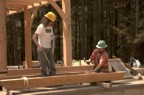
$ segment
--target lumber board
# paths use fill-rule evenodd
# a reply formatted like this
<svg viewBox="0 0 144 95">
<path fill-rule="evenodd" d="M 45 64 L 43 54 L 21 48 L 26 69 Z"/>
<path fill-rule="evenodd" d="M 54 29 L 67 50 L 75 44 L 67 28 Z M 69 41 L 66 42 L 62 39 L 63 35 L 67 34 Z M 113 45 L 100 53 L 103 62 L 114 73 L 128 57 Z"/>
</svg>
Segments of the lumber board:
<svg viewBox="0 0 144 95">
<path fill-rule="evenodd" d="M 40 68 L 32 68 L 24 69 L 20 68 L 22 69 L 13 69 L 5 71 L 6 76 L 4 76 L 0 77 L 0 80 L 3 79 L 15 78 L 19 78 L 25 76 L 34 76 L 34 78 L 37 74 L 37 76 L 40 75 Z M 84 72 L 88 70 L 91 70 L 93 67 L 93 65 L 89 65 L 87 66 L 66 66 L 68 67 L 60 66 L 56 67 L 57 73 L 57 75 L 62 75 L 63 74 L 67 75 L 72 74 L 79 74 Z M 109 59 L 109 63 L 114 62 L 118 61 L 116 60 L 118 59 Z"/>
<path fill-rule="evenodd" d="M 24 65 L 26 69 L 29 68 L 33 67 L 32 66 L 31 61 L 32 63 L 32 54 L 31 50 L 32 52 L 32 47 L 31 34 L 31 24 L 30 26 L 31 20 L 31 14 L 27 7 L 25 7 L 24 10 L 24 17 L 25 21 L 24 25 L 25 31 L 24 30 L 25 38 L 24 36 L 25 42 L 25 61 L 26 61 Z"/>
<path fill-rule="evenodd" d="M 40 68 L 30 68 L 26 69 L 13 69 L 7 70 L 4 74 L 6 75 L 2 75 L 1 73 L 0 80 L 7 79 L 11 79 L 25 77 L 32 77 L 41 76 L 40 72 Z M 71 66 L 67 67 L 56 67 L 57 71 L 57 75 L 68 75 L 77 74 L 81 74 L 85 72 L 83 71 L 89 70 L 93 67 L 91 66 Z"/>
<path fill-rule="evenodd" d="M 72 65 L 71 61 L 72 63 L 72 35 L 71 37 L 72 32 L 71 27 L 72 29 L 71 24 L 71 7 L 68 6 L 71 6 L 71 1 L 69 0 L 62 0 L 62 11 L 64 12 L 66 19 L 63 18 L 63 50 L 64 64 L 66 66 L 71 66 Z"/>
<path fill-rule="evenodd" d="M 113 72 L 109 73 L 101 73 L 89 74 L 85 74 L 71 75 L 67 75 L 55 76 L 43 77 L 27 78 L 12 79 L 0 80 L 0 81 L 4 88 L 8 90 L 17 89 L 31 88 L 36 87 L 50 86 L 57 85 L 63 85 L 67 84 L 80 83 L 86 83 L 93 82 L 102 81 L 119 80 L 123 79 L 124 72 Z"/>
<path fill-rule="evenodd" d="M 70 73 L 80 71 L 91 70 L 93 67 L 93 65 L 88 65 L 90 66 L 66 66 L 68 67 L 60 66 L 56 67 L 57 73 L 57 74 L 68 73 L 72 72 Z M 31 74 L 40 73 L 40 68 L 29 68 L 27 69 L 23 69 L 9 70 L 7 72 L 8 77 L 9 76 L 22 75 L 26 75 Z M 115 59 L 109 59 L 109 63 L 114 62 L 118 61 Z"/>
<path fill-rule="evenodd" d="M 42 7 L 40 6 L 48 5 L 49 4 L 47 0 L 40 0 L 41 3 L 39 4 L 37 0 L 36 2 L 38 3 L 33 3 L 32 5 L 28 5 L 28 9 L 31 9 L 35 7 Z M 10 7 L 11 6 L 11 8 L 16 8 L 14 7 L 17 6 L 22 6 L 24 5 L 18 4 L 14 4 L 13 7 L 12 6 L 8 4 L 7 3 L 9 2 L 6 1 L 6 7 Z M 9 10 L 8 14 L 6 15 L 10 15 L 18 13 L 23 11 L 24 10 L 20 11 L 15 11 Z M 53 0 L 56 2 L 57 2 L 62 0 Z M 31 1 L 32 0 L 30 0 L 30 1 Z M 33 0 L 33 1 L 34 1 L 35 0 Z M 26 5 L 27 5 L 27 4 L 26 3 Z M 32 6 L 33 5 L 35 6 Z"/>
<path fill-rule="evenodd" d="M 28 75 L 38 73 L 40 73 L 40 68 L 32 68 L 28 69 L 17 69 L 13 70 L 15 69 L 11 70 L 8 70 L 7 72 L 7 76 L 11 76 L 22 75 Z"/>
<path fill-rule="evenodd" d="M 0 59 L 0 70 L 5 70 L 6 69 L 7 59 L 7 41 L 6 38 L 7 40 L 6 35 L 7 37 L 6 32 L 6 22 L 5 7 L 5 0 L 0 0 L 0 54 L 1 52 Z"/>
<path fill-rule="evenodd" d="M 7 73 L 7 70 L 0 70 L 0 73 Z"/>
<path fill-rule="evenodd" d="M 142 75 L 138 72 L 132 68 L 132 67 L 125 63 L 123 64 L 132 72 L 137 75 L 139 80 L 143 80 Z"/>
<path fill-rule="evenodd" d="M 127 67 L 125 66 L 120 58 L 116 58 L 114 59 L 109 59 L 109 63 L 110 67 L 114 69 L 116 71 L 125 71 L 126 73 L 125 74 L 125 78 L 132 78 L 132 76 Z"/>
<path fill-rule="evenodd" d="M 86 70 L 89 70 L 93 67 L 91 66 L 70 66 L 66 67 L 56 67 L 57 73 L 57 74 L 61 74 L 66 73 L 64 74 L 69 73 L 71 73 L 74 72 L 72 73 L 77 72 L 82 71 L 82 72 Z M 22 75 L 26 75 L 31 74 L 40 73 L 40 68 L 29 68 L 27 69 L 23 69 L 9 70 L 7 71 L 7 75 L 10 76 Z"/>
</svg>

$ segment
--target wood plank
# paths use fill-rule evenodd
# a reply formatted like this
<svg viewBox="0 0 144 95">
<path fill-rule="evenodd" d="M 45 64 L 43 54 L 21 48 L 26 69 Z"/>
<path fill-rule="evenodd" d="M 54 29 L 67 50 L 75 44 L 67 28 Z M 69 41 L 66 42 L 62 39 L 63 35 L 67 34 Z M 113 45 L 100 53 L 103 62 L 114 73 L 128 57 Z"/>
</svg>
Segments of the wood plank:
<svg viewBox="0 0 144 95">
<path fill-rule="evenodd" d="M 31 62 L 32 64 L 32 46 L 31 33 L 31 16 L 30 12 L 26 6 L 24 9 L 24 17 L 25 21 L 24 25 L 25 31 L 24 30 L 25 38 L 25 65 L 24 63 L 25 67 L 26 68 L 31 68 L 32 66 Z"/>
<path fill-rule="evenodd" d="M 7 70 L 0 70 L 0 74 L 3 73 L 7 73 Z"/>
<path fill-rule="evenodd" d="M 12 76 L 15 77 L 19 76 L 17 77 L 27 76 L 32 75 L 30 76 L 35 75 L 33 76 L 38 75 L 40 75 L 40 68 L 30 68 L 26 69 L 16 69 L 3 71 L 6 73 L 7 77 L 6 75 L 5 77 L 2 78 L 7 78 L 8 75 L 9 78 L 11 76 L 12 79 Z M 82 73 L 88 70 L 91 70 L 93 67 L 93 65 L 88 65 L 90 66 L 66 66 L 68 67 L 60 66 L 56 67 L 57 73 L 57 75 L 64 74 L 77 74 Z M 109 59 L 109 62 L 115 62 L 115 59 Z"/>
<path fill-rule="evenodd" d="M 36 3 L 41 3 L 41 1 L 37 0 L 6 0 L 6 6 L 13 5 L 32 5 Z"/>
<path fill-rule="evenodd" d="M 93 65 L 88 65 L 90 66 L 66 66 L 68 67 L 60 66 L 56 67 L 57 73 L 58 74 L 67 73 L 65 72 L 69 73 L 81 71 L 84 71 L 89 70 L 93 68 Z M 9 76 L 24 75 L 32 74 L 36 73 L 40 73 L 40 68 L 27 68 L 29 69 L 24 69 L 10 70 L 7 71 L 7 75 Z M 110 59 L 108 60 L 110 64 L 112 62 L 117 62 L 117 59 Z"/>
<path fill-rule="evenodd" d="M 48 2 L 48 0 L 39 0 L 41 1 L 40 5 L 39 3 L 34 3 L 34 7 L 33 5 L 28 5 L 28 9 L 31 9 L 35 7 L 39 7 L 50 4 Z M 7 10 L 9 11 L 7 15 L 10 15 L 15 14 L 21 12 L 23 12 L 23 10 L 21 11 L 15 11 Z M 62 1 L 60 0 L 53 0 L 56 2 Z M 7 5 L 6 7 L 12 6 L 13 5 Z M 13 6 L 18 6 L 19 5 L 15 5 Z M 22 6 L 21 4 L 20 6 Z"/>
<path fill-rule="evenodd" d="M 4 73 L 5 75 L 0 76 L 0 80 L 5 79 L 22 78 L 20 77 L 30 77 L 41 76 L 40 72 L 40 68 L 30 68 L 26 69 L 14 69 L 8 70 Z M 93 67 L 91 66 L 71 66 L 73 67 L 69 66 L 71 67 L 56 67 L 57 71 L 57 75 L 68 75 L 77 74 L 81 74 L 85 72 L 87 70 L 89 70 Z"/>
<path fill-rule="evenodd" d="M 63 19 L 63 49 L 64 63 L 65 66 L 72 66 L 72 39 L 71 34 L 72 36 L 71 31 L 71 6 L 70 8 L 71 4 L 71 0 L 62 0 L 62 9 L 65 14 L 66 18 L 66 19 L 67 20 Z"/>
<path fill-rule="evenodd" d="M 115 59 L 109 59 L 109 65 L 116 71 L 125 71 L 126 73 L 125 74 L 125 78 L 132 78 L 132 76 L 128 70 L 123 63 L 121 59 L 117 58 Z"/>
<path fill-rule="evenodd" d="M 16 2 L 18 3 L 14 2 L 10 1 L 12 2 L 6 2 L 6 6 L 13 5 L 33 5 L 33 3 L 31 2 Z"/>
<path fill-rule="evenodd" d="M 60 6 L 57 5 L 56 2 L 55 2 L 52 0 L 47 1 L 49 2 L 49 5 L 50 3 L 53 7 L 59 14 L 62 18 L 64 21 L 66 19 L 66 15 L 65 14 L 60 7 Z"/>
<path fill-rule="evenodd" d="M 111 73 L 103 73 L 89 74 L 85 74 L 73 75 L 69 75 L 55 76 L 43 77 L 27 78 L 11 79 L 4 80 L 0 80 L 0 81 L 4 88 L 9 90 L 14 89 L 21 89 L 25 88 L 40 87 L 45 86 L 60 85 L 68 84 L 81 83 L 86 83 L 93 82 L 102 81 L 117 80 L 123 79 L 123 74 L 125 73 L 121 72 L 113 72 Z"/>
<path fill-rule="evenodd" d="M 57 73 L 57 74 L 61 74 L 66 73 L 64 74 L 68 73 L 77 72 L 81 71 L 82 72 L 86 70 L 89 70 L 93 67 L 91 66 L 69 66 L 67 67 L 56 67 Z M 29 69 L 24 69 L 10 70 L 7 71 L 7 76 L 16 76 L 21 75 L 22 76 L 27 75 L 40 73 L 40 68 L 27 68 Z"/>
<path fill-rule="evenodd" d="M 40 73 L 40 69 L 38 68 L 31 68 L 29 69 L 22 69 L 12 70 L 8 70 L 7 72 L 7 76 L 15 76 L 22 75 L 20 76 L 24 75 L 28 75 L 38 73 Z"/>
<path fill-rule="evenodd" d="M 5 0 L 0 0 L 0 54 L 1 52 L 0 57 L 0 70 L 6 70 L 7 60 L 7 47 L 6 32 L 6 16 L 5 12 L 6 14 L 5 5 Z"/>
<path fill-rule="evenodd" d="M 34 3 L 38 3 L 42 0 L 6 0 L 6 2 L 16 2 L 14 3 L 21 2 L 30 2 Z M 45 1 L 46 1 L 47 0 L 45 0 Z"/>
<path fill-rule="evenodd" d="M 20 10 L 18 9 L 22 9 L 26 6 L 20 5 L 8 5 L 6 6 L 8 9 L 9 12 L 11 9 Z"/>
</svg>

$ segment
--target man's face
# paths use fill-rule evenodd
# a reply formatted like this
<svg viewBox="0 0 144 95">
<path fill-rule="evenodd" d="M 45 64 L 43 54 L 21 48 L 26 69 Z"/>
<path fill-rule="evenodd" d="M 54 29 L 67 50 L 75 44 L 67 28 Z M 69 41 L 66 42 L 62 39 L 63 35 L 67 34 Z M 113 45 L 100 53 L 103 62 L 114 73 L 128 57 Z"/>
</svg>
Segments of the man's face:
<svg viewBox="0 0 144 95">
<path fill-rule="evenodd" d="M 100 52 L 103 52 L 105 50 L 102 48 L 98 48 Z"/>
<path fill-rule="evenodd" d="M 50 26 L 53 26 L 53 22 L 51 20 L 49 23 Z"/>
</svg>

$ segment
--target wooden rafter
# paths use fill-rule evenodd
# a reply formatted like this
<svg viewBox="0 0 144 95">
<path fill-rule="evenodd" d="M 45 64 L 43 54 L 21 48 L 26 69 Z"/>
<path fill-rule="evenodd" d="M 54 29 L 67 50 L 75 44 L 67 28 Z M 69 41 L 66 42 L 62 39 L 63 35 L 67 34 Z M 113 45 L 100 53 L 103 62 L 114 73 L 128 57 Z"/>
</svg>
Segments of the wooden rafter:
<svg viewBox="0 0 144 95">
<path fill-rule="evenodd" d="M 6 2 L 6 6 L 11 5 L 33 5 L 33 2 L 22 2 L 18 1 L 17 3 L 12 1 L 8 1 L 10 2 Z"/>
<path fill-rule="evenodd" d="M 47 2 L 50 0 L 6 0 L 5 2 L 7 11 L 7 15 L 9 15 L 21 12 L 23 11 L 23 8 L 27 6 L 29 10 L 30 9 L 37 7 L 40 7 L 44 5 L 46 5 L 50 2 Z M 56 2 L 60 1 L 62 0 L 53 0 Z M 19 11 L 20 9 L 21 7 L 21 11 Z M 12 9 L 16 8 L 15 9 L 15 10 Z"/>
<path fill-rule="evenodd" d="M 67 51 L 64 51 L 64 58 L 65 60 L 64 59 L 65 66 L 71 66 L 71 62 L 72 60 L 71 55 L 71 51 L 70 51 L 71 49 L 71 28 L 70 23 L 71 23 L 69 18 L 70 13 L 70 9 L 68 8 L 69 5 L 70 7 L 70 1 L 68 0 L 67 2 L 64 0 L 62 0 L 62 1 L 62 3 L 63 1 L 62 6 L 67 6 L 67 7 L 63 7 L 64 8 L 59 7 L 55 2 L 60 1 L 61 1 L 61 0 L 9 0 L 5 0 L 5 7 L 7 15 L 8 15 L 14 14 L 20 12 L 24 12 L 24 14 L 30 14 L 30 9 L 38 8 L 45 5 L 51 4 L 54 8 L 59 14 L 62 18 L 64 23 L 63 22 L 63 27 L 64 31 L 63 29 L 64 34 L 63 37 L 64 41 L 64 45 L 62 46 L 64 46 L 66 50 L 70 49 L 67 53 Z M 28 39 L 31 39 L 31 37 L 29 36 L 31 32 L 31 28 L 30 27 L 32 23 L 31 20 L 31 15 L 26 15 L 25 18 L 25 22 L 28 22 L 26 23 L 25 24 L 25 35 L 28 35 L 26 36 L 25 37 L 25 42 L 30 42 L 30 43 L 25 43 L 26 45 L 25 50 L 26 48 L 25 53 L 26 54 L 25 57 L 26 63 L 25 67 L 27 68 L 31 68 L 31 45 L 30 47 L 31 41 L 32 40 L 26 40 L 28 36 Z M 36 12 L 32 13 L 35 14 L 35 13 Z M 32 17 L 33 19 L 33 16 Z M 29 22 L 31 23 L 28 23 Z M 68 41 L 65 41 L 66 40 Z M 69 65 L 66 65 L 67 64 Z"/>
</svg>

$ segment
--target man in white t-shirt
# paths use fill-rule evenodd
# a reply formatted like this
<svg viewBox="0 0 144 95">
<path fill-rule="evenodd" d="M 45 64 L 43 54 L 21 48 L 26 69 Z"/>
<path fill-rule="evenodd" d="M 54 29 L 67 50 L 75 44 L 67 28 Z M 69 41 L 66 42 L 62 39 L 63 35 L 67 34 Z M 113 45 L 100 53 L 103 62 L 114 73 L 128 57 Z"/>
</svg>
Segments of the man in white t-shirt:
<svg viewBox="0 0 144 95">
<path fill-rule="evenodd" d="M 38 60 L 40 64 L 41 70 L 41 75 L 44 76 L 48 76 L 47 72 L 49 69 L 49 75 L 56 75 L 56 72 L 54 60 L 52 56 L 52 52 L 51 48 L 52 46 L 51 44 L 53 43 L 51 43 L 55 36 L 54 37 L 53 28 L 53 23 L 56 19 L 56 15 L 52 12 L 47 12 L 49 13 L 45 14 L 41 21 L 41 23 L 37 28 L 32 38 L 37 47 L 38 56 Z"/>
</svg>

